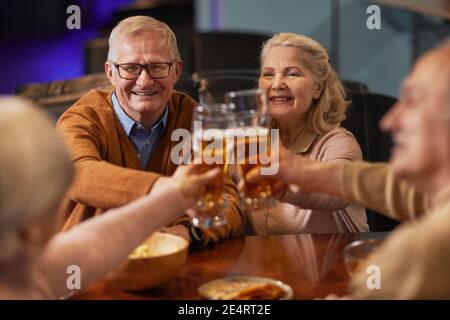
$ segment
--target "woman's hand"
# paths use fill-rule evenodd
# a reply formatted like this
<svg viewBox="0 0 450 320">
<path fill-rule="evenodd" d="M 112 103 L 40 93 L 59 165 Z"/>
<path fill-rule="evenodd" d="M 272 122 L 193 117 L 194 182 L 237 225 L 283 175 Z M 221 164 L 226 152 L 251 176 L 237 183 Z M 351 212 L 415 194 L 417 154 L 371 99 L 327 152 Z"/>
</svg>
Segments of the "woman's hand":
<svg viewBox="0 0 450 320">
<path fill-rule="evenodd" d="M 222 179 L 222 173 L 220 168 L 215 168 L 211 170 L 205 171 L 205 167 L 201 165 L 192 164 L 190 165 L 183 165 L 179 166 L 170 179 L 171 179 L 177 189 L 181 192 L 185 199 L 188 206 L 192 206 L 195 202 L 197 198 L 201 196 L 201 194 L 205 192 L 205 188 L 216 183 L 218 179 Z"/>
</svg>

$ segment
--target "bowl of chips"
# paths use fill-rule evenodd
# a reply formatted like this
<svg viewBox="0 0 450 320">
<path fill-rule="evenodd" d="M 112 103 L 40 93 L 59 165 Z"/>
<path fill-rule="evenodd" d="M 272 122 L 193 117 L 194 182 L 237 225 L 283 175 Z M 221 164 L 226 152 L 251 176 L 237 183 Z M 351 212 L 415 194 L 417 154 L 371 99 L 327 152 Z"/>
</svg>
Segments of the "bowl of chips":
<svg viewBox="0 0 450 320">
<path fill-rule="evenodd" d="M 135 291 L 144 290 L 156 287 L 176 276 L 183 266 L 187 257 L 189 244 L 187 240 L 179 236 L 167 233 L 155 232 L 139 246 L 133 250 L 125 260 L 118 267 L 108 274 L 106 278 L 109 285 L 125 290 Z"/>
</svg>

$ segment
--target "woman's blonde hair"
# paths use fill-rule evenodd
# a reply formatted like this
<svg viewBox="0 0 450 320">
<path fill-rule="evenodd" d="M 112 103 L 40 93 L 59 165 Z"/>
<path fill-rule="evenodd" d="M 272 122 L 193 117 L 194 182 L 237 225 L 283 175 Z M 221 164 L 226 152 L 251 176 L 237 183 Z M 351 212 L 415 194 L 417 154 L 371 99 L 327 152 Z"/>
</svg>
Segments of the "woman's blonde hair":
<svg viewBox="0 0 450 320">
<path fill-rule="evenodd" d="M 21 250 L 21 242 L 18 231 L 28 219 L 40 214 L 48 213 L 47 210 L 55 209 L 66 190 L 72 178 L 72 165 L 66 148 L 56 131 L 52 120 L 29 101 L 16 97 L 1 97 L 0 102 L 0 242 L 0 260 L 8 260 Z"/>
<path fill-rule="evenodd" d="M 172 56 L 171 59 L 180 59 L 180 56 L 175 35 L 168 25 L 158 20 L 148 16 L 133 16 L 120 21 L 116 27 L 112 31 L 109 38 L 109 43 L 108 60 L 114 60 L 116 46 L 121 44 L 126 39 L 145 32 L 152 32 L 157 33 L 166 38 L 168 46 Z"/>
<path fill-rule="evenodd" d="M 322 88 L 322 92 L 319 99 L 313 101 L 312 105 L 308 112 L 307 123 L 310 130 L 320 135 L 324 134 L 339 126 L 344 119 L 349 103 L 345 98 L 345 91 L 336 74 L 335 70 L 331 67 L 328 54 L 324 47 L 314 40 L 306 36 L 292 33 L 280 33 L 275 35 L 264 43 L 261 53 L 260 62 L 262 67 L 265 57 L 270 49 L 280 46 L 293 47 L 300 49 L 302 53 L 299 57 L 304 65 L 313 75 L 316 81 Z"/>
</svg>

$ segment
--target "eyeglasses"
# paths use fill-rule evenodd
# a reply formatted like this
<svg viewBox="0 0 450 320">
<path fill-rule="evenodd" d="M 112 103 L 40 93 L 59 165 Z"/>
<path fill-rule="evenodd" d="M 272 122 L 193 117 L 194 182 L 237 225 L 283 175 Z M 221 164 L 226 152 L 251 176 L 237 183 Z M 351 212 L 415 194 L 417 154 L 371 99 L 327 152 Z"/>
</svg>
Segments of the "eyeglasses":
<svg viewBox="0 0 450 320">
<path fill-rule="evenodd" d="M 146 69 L 147 72 L 152 79 L 160 79 L 165 78 L 169 75 L 171 66 L 173 65 L 173 62 L 161 62 L 157 63 L 142 64 L 134 63 L 127 63 L 119 64 L 113 63 L 117 69 L 120 77 L 127 80 L 133 80 L 137 79 L 140 75 L 143 69 Z"/>
</svg>

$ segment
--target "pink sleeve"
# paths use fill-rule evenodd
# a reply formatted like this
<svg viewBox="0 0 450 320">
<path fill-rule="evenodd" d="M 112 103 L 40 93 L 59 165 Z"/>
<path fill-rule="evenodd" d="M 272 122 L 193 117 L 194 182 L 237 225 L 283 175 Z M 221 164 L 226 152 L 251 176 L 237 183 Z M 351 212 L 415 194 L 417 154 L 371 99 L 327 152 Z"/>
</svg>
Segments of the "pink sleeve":
<svg viewBox="0 0 450 320">
<path fill-rule="evenodd" d="M 312 159 L 324 162 L 347 161 L 355 161 L 362 160 L 362 154 L 358 143 L 352 133 L 343 128 L 339 127 L 334 129 L 321 138 L 313 147 L 311 153 L 307 156 Z M 305 209 L 309 209 L 317 211 L 334 211 L 345 208 L 349 205 L 349 202 L 343 200 L 337 197 L 316 193 L 309 193 L 307 194 L 297 193 L 292 196 L 296 199 L 289 199 L 290 195 L 287 195 L 283 200 L 287 202 L 294 203 L 301 208 Z"/>
</svg>

